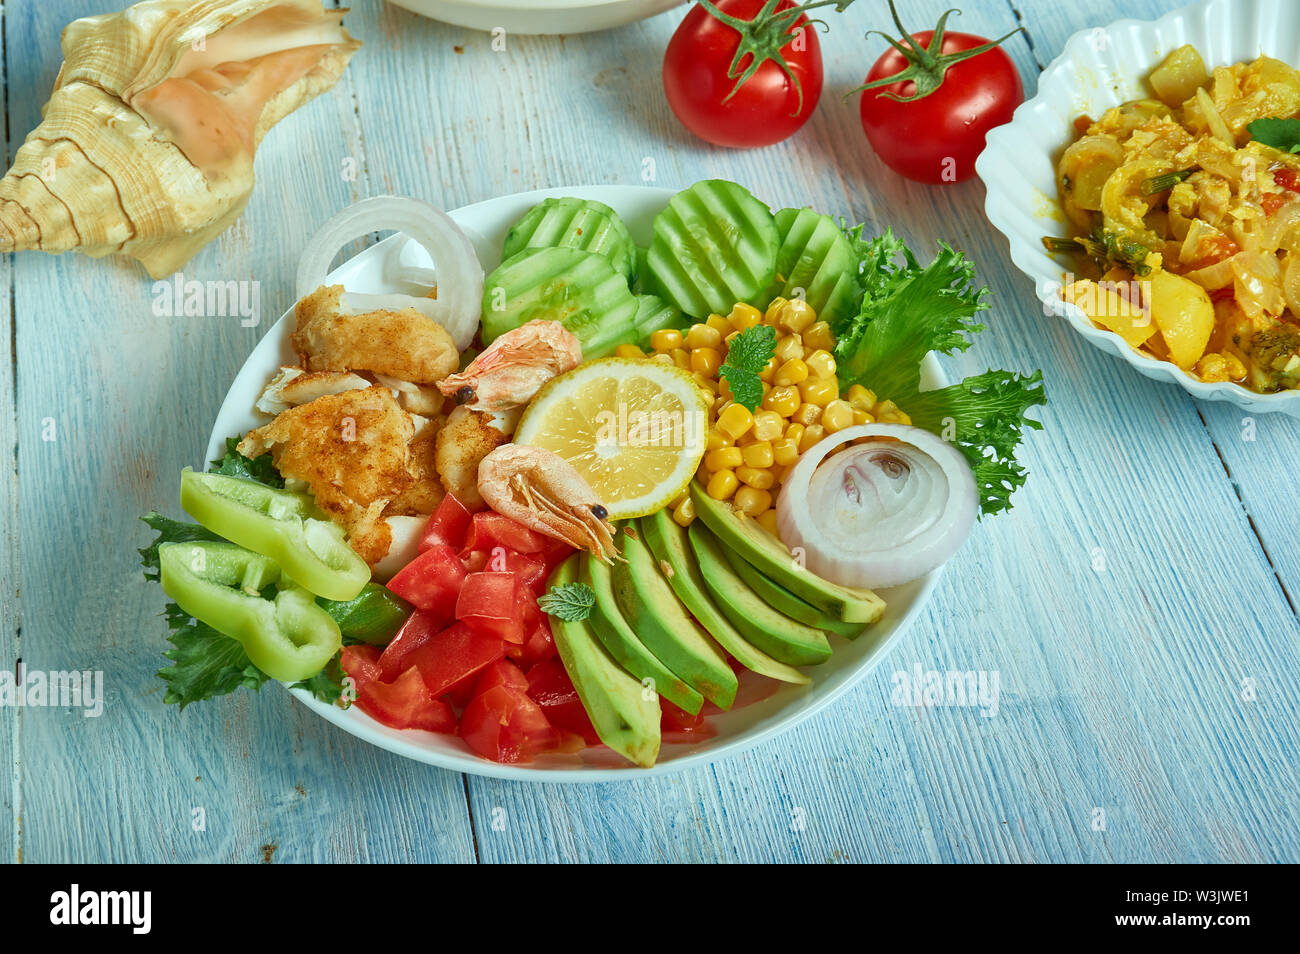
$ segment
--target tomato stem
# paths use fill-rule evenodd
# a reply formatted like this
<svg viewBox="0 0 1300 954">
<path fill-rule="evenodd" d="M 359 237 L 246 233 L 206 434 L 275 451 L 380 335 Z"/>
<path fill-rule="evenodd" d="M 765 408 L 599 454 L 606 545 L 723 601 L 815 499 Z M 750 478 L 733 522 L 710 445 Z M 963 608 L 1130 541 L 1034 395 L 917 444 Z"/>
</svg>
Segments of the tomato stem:
<svg viewBox="0 0 1300 954">
<path fill-rule="evenodd" d="M 949 15 L 962 12 L 955 8 L 944 11 L 935 28 L 927 50 L 903 25 L 894 0 L 889 0 L 891 15 L 898 30 L 902 35 L 902 42 L 880 31 L 869 31 L 867 36 L 877 35 L 883 37 L 909 64 L 898 73 L 865 84 L 845 95 L 910 81 L 916 86 L 912 95 L 904 96 L 889 90 L 882 91 L 878 96 L 905 103 L 922 99 L 939 89 L 945 79 L 947 70 L 957 63 L 974 58 L 997 47 L 1023 29 L 1019 27 L 996 40 L 968 49 L 948 54 L 942 53 Z"/>
<path fill-rule="evenodd" d="M 762 9 L 748 21 L 723 12 L 709 0 L 699 0 L 700 4 L 711 16 L 735 30 L 740 36 L 738 47 L 728 70 L 728 78 L 736 81 L 731 90 L 721 102 L 726 103 L 736 94 L 744 83 L 767 61 L 775 62 L 793 85 L 798 96 L 796 109 L 791 115 L 797 115 L 803 108 L 803 93 L 799 82 L 780 50 L 794 40 L 802 30 L 828 26 L 823 20 L 810 18 L 800 26 L 797 21 L 812 9 L 833 5 L 837 12 L 843 12 L 855 0 L 818 0 L 778 11 L 781 0 L 766 0 Z"/>
</svg>

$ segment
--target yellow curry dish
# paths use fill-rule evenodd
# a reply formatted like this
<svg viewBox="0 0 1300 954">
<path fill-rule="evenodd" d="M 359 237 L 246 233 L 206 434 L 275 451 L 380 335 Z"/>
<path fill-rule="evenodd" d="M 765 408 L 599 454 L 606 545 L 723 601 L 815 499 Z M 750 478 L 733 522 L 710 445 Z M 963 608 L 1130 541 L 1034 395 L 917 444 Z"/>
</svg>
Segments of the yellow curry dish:
<svg viewBox="0 0 1300 954">
<path fill-rule="evenodd" d="M 1069 237 L 1043 239 L 1050 252 L 1071 254 L 1077 273 L 1068 277 L 1061 297 L 1079 307 L 1097 326 L 1117 333 L 1132 347 L 1209 382 L 1234 382 L 1254 392 L 1269 393 L 1300 387 L 1300 116 L 1300 71 L 1269 57 L 1208 71 L 1196 49 L 1188 45 L 1173 51 L 1148 77 L 1153 96 L 1110 109 L 1097 120 L 1084 116 L 1075 121 L 1078 137 L 1062 152 L 1057 169 L 1058 189 Z"/>
</svg>

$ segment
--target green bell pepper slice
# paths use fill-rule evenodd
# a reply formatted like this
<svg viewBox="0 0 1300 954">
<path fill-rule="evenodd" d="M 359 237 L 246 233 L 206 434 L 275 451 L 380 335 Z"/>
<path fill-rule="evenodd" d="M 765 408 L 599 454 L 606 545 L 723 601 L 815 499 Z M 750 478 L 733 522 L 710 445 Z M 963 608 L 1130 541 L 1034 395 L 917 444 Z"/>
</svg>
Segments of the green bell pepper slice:
<svg viewBox="0 0 1300 954">
<path fill-rule="evenodd" d="M 277 564 L 269 558 L 227 542 L 194 541 L 162 544 L 159 548 L 160 582 L 165 593 L 185 612 L 241 644 L 252 663 L 269 676 L 284 683 L 305 680 L 321 671 L 341 648 L 341 631 L 331 616 L 316 604 L 311 593 L 287 579 Z M 262 598 L 260 591 L 274 582 L 280 587 L 273 599 Z"/>
<path fill-rule="evenodd" d="M 413 606 L 386 588 L 374 583 L 367 583 L 360 594 L 351 601 L 334 601 L 318 599 L 317 602 L 338 624 L 345 640 L 386 647 L 413 611 Z"/>
<path fill-rule="evenodd" d="M 371 577 L 369 566 L 348 546 L 342 528 L 322 515 L 308 495 L 272 488 L 255 481 L 209 473 L 201 473 L 185 467 L 181 476 L 181 506 L 205 528 L 240 546 L 273 559 L 290 579 L 317 596 L 338 601 L 349 601 L 357 597 Z"/>
</svg>

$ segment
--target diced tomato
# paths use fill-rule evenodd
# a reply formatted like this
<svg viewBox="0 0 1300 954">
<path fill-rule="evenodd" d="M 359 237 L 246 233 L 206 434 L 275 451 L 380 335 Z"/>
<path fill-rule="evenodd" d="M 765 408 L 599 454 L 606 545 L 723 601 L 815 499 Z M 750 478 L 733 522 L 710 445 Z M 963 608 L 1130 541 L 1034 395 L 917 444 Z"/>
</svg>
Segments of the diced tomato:
<svg viewBox="0 0 1300 954">
<path fill-rule="evenodd" d="M 533 631 L 539 623 L 542 615 L 537 597 L 520 579 L 519 584 L 516 588 L 515 609 L 519 617 L 525 636 Z"/>
<path fill-rule="evenodd" d="M 512 643 L 522 645 L 527 634 L 522 621 L 523 608 L 518 600 L 519 580 L 513 573 L 497 571 L 483 571 L 470 574 L 466 577 L 455 606 L 455 617 L 477 632 L 494 636 Z"/>
<path fill-rule="evenodd" d="M 527 554 L 543 552 L 547 538 L 507 517 L 490 511 L 473 514 L 470 530 L 465 545 L 467 549 L 490 551 L 499 546 L 521 553 Z"/>
<path fill-rule="evenodd" d="M 541 554 L 531 556 L 502 548 L 490 555 L 489 564 L 491 569 L 508 571 L 516 574 L 520 580 L 530 591 L 537 592 L 545 583 L 549 573 Z"/>
<path fill-rule="evenodd" d="M 527 691 L 529 685 L 528 678 L 520 668 L 505 658 L 492 663 L 483 670 L 477 678 L 474 688 L 474 695 L 479 695 L 496 686 L 500 686 Z"/>
<path fill-rule="evenodd" d="M 670 743 L 693 742 L 709 738 L 716 734 L 716 730 L 705 718 L 706 712 L 704 708 L 692 715 L 669 701 L 661 698 L 661 737 L 663 742 Z"/>
<path fill-rule="evenodd" d="M 352 645 L 342 648 L 340 660 L 341 669 L 353 680 L 355 690 L 359 692 L 362 686 L 379 678 L 381 670 L 379 662 L 382 653 L 378 647 L 367 645 Z"/>
<path fill-rule="evenodd" d="M 383 724 L 398 729 L 412 728 L 445 733 L 455 733 L 457 726 L 455 715 L 450 706 L 431 695 L 416 669 L 409 669 L 392 684 L 373 680 L 358 692 L 357 704 L 362 710 Z"/>
<path fill-rule="evenodd" d="M 455 550 L 448 545 L 435 545 L 419 555 L 389 581 L 388 588 L 420 609 L 435 613 L 447 623 L 452 619 L 457 598 L 467 574 Z"/>
<path fill-rule="evenodd" d="M 501 639 L 472 629 L 463 623 L 456 623 L 438 633 L 406 657 L 404 666 L 417 668 L 428 690 L 436 697 L 442 696 L 463 680 L 473 678 L 491 663 L 504 658 L 506 646 Z"/>
<path fill-rule="evenodd" d="M 443 545 L 459 550 L 463 547 L 471 524 L 472 514 L 453 494 L 447 493 L 429 519 L 417 550 L 421 553 L 434 546 Z"/>
<path fill-rule="evenodd" d="M 534 665 L 528 672 L 528 694 L 541 708 L 553 726 L 580 735 L 588 745 L 600 745 L 600 740 L 569 676 L 559 660 L 554 658 Z"/>
<path fill-rule="evenodd" d="M 549 626 L 548 617 L 542 614 L 524 645 L 510 655 L 517 657 L 519 666 L 526 670 L 540 662 L 553 658 L 556 653 L 556 646 Z"/>
<path fill-rule="evenodd" d="M 1233 284 L 1220 289 L 1210 292 L 1209 296 L 1212 302 L 1216 302 L 1229 300 L 1235 298 L 1235 289 Z"/>
<path fill-rule="evenodd" d="M 557 734 L 540 707 L 522 691 L 501 686 L 496 686 L 477 696 L 469 703 L 461 717 L 461 735 L 472 750 L 482 756 L 498 762 L 510 763 L 531 761 L 534 756 L 552 748 L 558 740 Z"/>
<path fill-rule="evenodd" d="M 458 555 L 468 574 L 469 573 L 479 572 L 486 569 L 489 561 L 489 556 L 485 551 L 477 550 L 464 550 Z"/>
<path fill-rule="evenodd" d="M 541 553 L 546 569 L 547 577 L 574 552 L 574 548 L 560 541 L 547 537 L 546 542 L 546 549 Z"/>
<path fill-rule="evenodd" d="M 428 643 L 445 628 L 445 624 L 438 615 L 417 609 L 412 614 L 383 652 L 378 661 L 379 669 L 379 680 L 390 683 L 412 665 L 407 659 L 411 654 Z"/>
<path fill-rule="evenodd" d="M 1300 193 L 1300 173 L 1290 168 L 1283 168 L 1274 171 L 1274 180 L 1277 184 L 1290 191 Z"/>
<path fill-rule="evenodd" d="M 459 710 L 463 710 L 476 695 L 476 688 L 477 676 L 471 676 L 461 680 L 440 697 Z"/>
<path fill-rule="evenodd" d="M 1270 193 L 1264 196 L 1261 201 L 1261 206 L 1266 216 L 1272 216 L 1283 207 L 1294 201 L 1294 196 L 1283 193 Z"/>
</svg>

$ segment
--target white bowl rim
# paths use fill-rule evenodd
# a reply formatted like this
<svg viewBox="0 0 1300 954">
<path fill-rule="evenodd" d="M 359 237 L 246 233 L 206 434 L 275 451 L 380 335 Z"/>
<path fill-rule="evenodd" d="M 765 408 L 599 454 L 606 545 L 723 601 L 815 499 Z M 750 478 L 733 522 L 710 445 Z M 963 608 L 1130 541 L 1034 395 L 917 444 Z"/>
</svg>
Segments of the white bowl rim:
<svg viewBox="0 0 1300 954">
<path fill-rule="evenodd" d="M 281 684 L 293 697 L 322 718 L 363 741 L 409 759 L 453 771 L 508 780 L 565 784 L 580 783 L 629 782 L 667 775 L 730 757 L 775 737 L 824 710 L 865 678 L 894 646 L 925 609 L 944 570 L 942 566 L 922 578 L 919 590 L 887 636 L 862 657 L 840 684 L 817 694 L 815 666 L 809 691 L 812 696 L 803 706 L 790 706 L 788 713 L 772 716 L 768 724 L 748 728 L 734 738 L 713 743 L 714 739 L 702 741 L 700 750 L 682 754 L 644 769 L 629 764 L 612 769 L 601 766 L 547 767 L 498 763 L 469 752 L 446 752 L 429 749 L 372 719 L 354 706 L 346 710 L 318 700 L 308 691 Z M 602 184 L 558 187 L 499 196 L 448 211 L 454 220 L 496 203 L 525 200 L 531 205 L 551 196 L 585 195 L 605 201 L 632 190 L 662 199 L 664 203 L 679 190 L 653 186 L 632 186 Z M 228 434 L 219 424 L 233 407 L 236 381 L 274 336 L 287 339 L 287 321 L 293 313 L 293 305 L 264 334 L 238 371 L 214 421 L 205 461 L 222 456 Z M 384 248 L 401 237 L 393 234 L 337 265 L 325 279 L 330 282 L 368 256 L 382 257 Z M 926 386 L 941 387 L 948 383 L 934 354 L 927 355 L 921 375 Z M 247 417 L 249 408 L 237 409 Z"/>
<path fill-rule="evenodd" d="M 1109 34 L 1122 28 L 1149 27 L 1157 32 L 1174 22 L 1219 6 L 1231 14 L 1234 9 L 1227 0 L 1200 0 L 1153 19 L 1121 18 L 1103 27 L 1082 28 L 1067 39 L 1061 51 L 1039 75 L 1036 95 L 1017 107 L 1010 122 L 990 131 L 985 148 L 977 159 L 976 171 L 986 188 L 985 212 L 991 224 L 1007 239 L 1012 263 L 1035 283 L 1035 292 L 1041 303 L 1053 313 L 1066 319 L 1071 326 L 1095 346 L 1131 364 L 1148 378 L 1178 384 L 1195 398 L 1212 401 L 1227 401 L 1250 410 L 1300 416 L 1300 389 L 1269 393 L 1255 392 L 1234 382 L 1205 382 L 1193 376 L 1176 365 L 1139 352 L 1116 333 L 1096 326 L 1078 307 L 1054 294 L 1044 294 L 1043 285 L 1060 284 L 1059 280 L 1046 280 L 1042 273 L 1024 264 L 1021 253 L 1026 246 L 1003 225 L 994 198 L 1007 194 L 998 190 L 997 181 L 990 171 L 988 158 L 995 152 L 994 147 L 1013 141 L 1017 124 L 1029 122 L 1030 114 L 1046 97 L 1043 87 L 1058 81 L 1069 85 L 1069 79 L 1062 79 L 1066 70 L 1075 65 L 1075 54 L 1081 44 L 1095 41 L 1099 34 Z M 1145 76 L 1156 64 L 1143 66 L 1141 75 Z M 1059 205 L 1059 196 L 1046 197 Z"/>
</svg>

